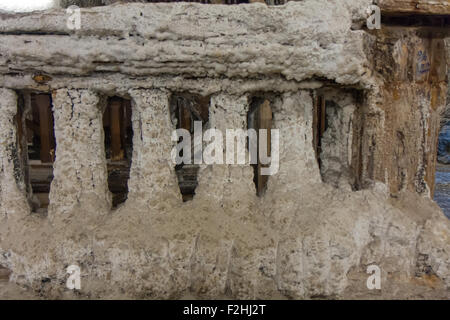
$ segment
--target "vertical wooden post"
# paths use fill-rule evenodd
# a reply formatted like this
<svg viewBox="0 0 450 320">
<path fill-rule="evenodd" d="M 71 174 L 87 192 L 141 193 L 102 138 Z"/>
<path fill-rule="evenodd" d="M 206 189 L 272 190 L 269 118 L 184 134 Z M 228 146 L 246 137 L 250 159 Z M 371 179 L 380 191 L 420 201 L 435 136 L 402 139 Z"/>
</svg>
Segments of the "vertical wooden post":
<svg viewBox="0 0 450 320">
<path fill-rule="evenodd" d="M 326 116 L 325 99 L 322 97 L 320 97 L 320 106 L 319 104 L 320 110 L 320 116 L 321 114 L 320 121 L 320 142 L 326 129 L 325 124 L 326 126 Z M 320 145 L 321 147 L 321 142 Z"/>
<path fill-rule="evenodd" d="M 39 115 L 40 139 L 41 144 L 40 153 L 40 158 L 42 163 L 52 163 L 54 160 L 54 156 L 55 142 L 53 126 L 53 120 L 51 108 L 51 102 L 50 95 L 44 94 L 38 94 L 35 98 L 36 105 L 38 109 Z"/>
<path fill-rule="evenodd" d="M 17 108 L 17 113 L 15 117 L 17 128 L 17 132 L 18 148 L 22 153 L 23 151 L 23 133 L 23 115 L 22 108 L 19 104 Z"/>
<path fill-rule="evenodd" d="M 125 124 L 124 129 L 125 133 L 127 128 L 132 126 L 132 112 L 131 101 L 129 100 L 124 100 L 125 122 Z"/>
<path fill-rule="evenodd" d="M 269 101 L 266 100 L 259 106 L 258 111 L 257 125 L 258 129 L 258 160 L 259 158 L 259 129 L 267 129 L 267 156 L 271 156 L 271 138 L 272 116 L 272 112 Z M 261 175 L 261 169 L 264 167 L 269 167 L 270 164 L 265 165 L 261 164 L 260 159 L 258 162 L 258 167 L 257 192 L 258 196 L 262 194 L 267 184 L 269 176 Z"/>
<path fill-rule="evenodd" d="M 111 161 L 118 161 L 124 159 L 124 151 L 122 147 L 122 141 L 121 126 L 123 115 L 123 107 L 121 99 L 110 99 L 110 119 L 111 141 Z"/>
<path fill-rule="evenodd" d="M 179 105 L 179 111 L 180 127 L 189 131 L 191 130 L 191 115 L 188 107 L 186 106 L 187 102 L 183 99 L 181 99 Z"/>
<path fill-rule="evenodd" d="M 121 147 L 122 149 L 124 154 L 123 158 L 125 158 L 125 151 L 126 141 L 126 121 L 127 123 L 126 114 L 126 100 L 122 100 L 120 111 L 120 129 Z"/>
</svg>

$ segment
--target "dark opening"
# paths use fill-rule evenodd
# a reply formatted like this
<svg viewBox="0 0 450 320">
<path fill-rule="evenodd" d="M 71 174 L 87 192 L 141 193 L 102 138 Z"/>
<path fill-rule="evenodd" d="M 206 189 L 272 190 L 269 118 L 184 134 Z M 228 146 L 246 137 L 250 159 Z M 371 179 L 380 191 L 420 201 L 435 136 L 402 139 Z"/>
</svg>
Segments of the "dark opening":
<svg viewBox="0 0 450 320">
<path fill-rule="evenodd" d="M 30 182 L 27 187 L 29 194 L 31 190 L 31 203 L 32 211 L 37 212 L 47 209 L 49 202 L 49 195 L 51 183 L 53 179 L 53 164 L 55 157 L 56 144 L 54 130 L 54 122 L 52 110 L 52 99 L 50 94 L 31 94 L 30 99 L 31 109 L 24 112 L 20 102 L 18 113 L 16 118 L 18 127 L 18 139 L 20 148 L 28 154 L 28 158 L 27 165 L 25 169 L 25 181 Z"/>
<path fill-rule="evenodd" d="M 450 27 L 450 17 L 447 15 L 423 15 L 413 14 L 395 15 L 383 14 L 381 17 L 381 23 L 392 26 L 420 27 L 435 27 L 446 28 Z"/>
<path fill-rule="evenodd" d="M 190 132 L 191 136 L 192 145 L 191 156 L 191 164 L 187 164 L 183 163 L 175 166 L 175 170 L 177 175 L 180 191 L 182 195 L 183 201 L 187 201 L 192 200 L 195 194 L 195 190 L 198 185 L 197 177 L 199 169 L 199 165 L 194 163 L 194 152 L 193 148 L 194 130 L 194 121 L 201 121 L 204 129 L 209 119 L 209 113 L 210 97 L 205 97 L 184 93 L 179 94 L 173 94 L 170 101 L 171 117 L 176 123 L 176 129 L 185 129 Z M 181 142 L 181 136 L 179 142 Z"/>
<path fill-rule="evenodd" d="M 324 97 L 319 95 L 315 97 L 314 107 L 313 114 L 313 144 L 319 168 L 321 168 L 321 163 L 322 141 L 323 135 L 327 128 L 326 103 Z"/>
<path fill-rule="evenodd" d="M 253 98 L 253 99 L 250 105 L 250 109 L 247 116 L 247 125 L 248 129 L 255 129 L 257 134 L 257 151 L 258 159 L 257 164 L 252 164 L 254 171 L 254 181 L 257 195 L 262 196 L 267 188 L 267 184 L 270 176 L 261 174 L 261 169 L 270 166 L 270 164 L 262 164 L 260 160 L 260 145 L 259 147 L 260 134 L 259 129 L 267 129 L 267 156 L 271 157 L 271 137 L 272 121 L 273 117 L 271 105 L 269 100 L 262 98 Z M 250 145 L 248 142 L 248 148 Z"/>
<path fill-rule="evenodd" d="M 130 100 L 125 99 L 118 97 L 113 97 L 108 99 L 107 106 L 103 115 L 103 123 L 105 138 L 105 150 L 107 162 L 108 180 L 108 186 L 113 198 L 113 208 L 126 201 L 128 194 L 128 182 L 130 173 L 132 154 L 133 140 L 132 117 L 131 119 L 132 111 Z"/>
</svg>

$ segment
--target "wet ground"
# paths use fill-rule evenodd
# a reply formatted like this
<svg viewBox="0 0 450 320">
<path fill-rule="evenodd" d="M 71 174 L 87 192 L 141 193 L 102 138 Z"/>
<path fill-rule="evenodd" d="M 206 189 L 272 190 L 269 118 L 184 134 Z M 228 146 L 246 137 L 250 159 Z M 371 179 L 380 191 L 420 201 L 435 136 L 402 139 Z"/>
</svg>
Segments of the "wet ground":
<svg viewBox="0 0 450 320">
<path fill-rule="evenodd" d="M 436 187 L 435 192 L 434 199 L 439 205 L 442 209 L 447 217 L 450 218 L 450 165 L 446 165 L 438 164 L 436 174 Z"/>
</svg>

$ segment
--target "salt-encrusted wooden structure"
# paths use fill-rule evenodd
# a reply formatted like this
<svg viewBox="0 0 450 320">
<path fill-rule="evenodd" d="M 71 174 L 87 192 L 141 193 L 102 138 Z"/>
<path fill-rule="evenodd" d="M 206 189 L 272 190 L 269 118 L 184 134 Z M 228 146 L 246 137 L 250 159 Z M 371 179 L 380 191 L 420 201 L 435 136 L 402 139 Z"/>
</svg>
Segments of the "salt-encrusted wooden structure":
<svg viewBox="0 0 450 320">
<path fill-rule="evenodd" d="M 342 295 L 365 287 L 366 279 L 356 281 L 370 263 L 380 265 L 387 287 L 432 279 L 443 296 L 450 286 L 450 224 L 432 201 L 437 132 L 440 112 L 445 105 L 446 75 L 444 39 L 449 31 L 445 16 L 438 26 L 427 23 L 434 6 L 413 12 L 425 23 L 420 26 L 396 26 L 392 15 L 408 11 L 381 0 L 380 7 L 391 15 L 380 30 L 366 30 L 368 0 L 330 2 L 307 0 L 274 7 L 258 4 L 231 6 L 191 4 L 133 4 L 81 9 L 81 29 L 68 29 L 66 10 L 16 15 L 1 14 L 0 29 L 0 219 L 0 265 L 11 271 L 10 280 L 52 296 L 65 294 L 66 265 L 77 264 L 82 268 L 82 292 L 94 298 L 126 294 L 133 297 L 172 298 L 192 294 L 197 297 L 273 298 L 282 295 L 295 298 Z M 268 103 L 272 114 L 263 120 L 280 131 L 280 171 L 269 178 L 263 192 L 255 193 L 254 169 L 248 165 L 199 165 L 194 198 L 183 203 L 175 167 L 171 161 L 172 132 L 177 126 L 170 108 L 173 97 L 187 94 L 207 100 L 207 128 L 247 130 L 252 103 Z M 34 94 L 51 94 L 53 118 L 47 117 L 46 131 L 54 123 L 55 149 L 49 141 L 47 162 L 53 162 L 48 211 L 36 211 L 28 171 L 29 164 L 24 133 Z M 113 96 L 117 105 L 130 101 L 132 137 L 127 200 L 114 209 L 108 181 L 108 153 L 105 149 L 105 130 L 111 130 L 111 139 L 123 143 L 125 134 L 110 115 L 109 129 L 103 114 Z M 126 158 L 126 149 L 112 147 L 112 158 Z M 440 15 L 450 14 L 445 0 L 439 7 Z"/>
</svg>

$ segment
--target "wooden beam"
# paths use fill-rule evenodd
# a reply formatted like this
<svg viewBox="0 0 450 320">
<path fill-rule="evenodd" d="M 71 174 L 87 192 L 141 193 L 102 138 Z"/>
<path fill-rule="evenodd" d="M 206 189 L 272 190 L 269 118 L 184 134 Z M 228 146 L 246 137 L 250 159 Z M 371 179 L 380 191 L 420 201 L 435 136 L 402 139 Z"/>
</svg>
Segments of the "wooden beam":
<svg viewBox="0 0 450 320">
<path fill-rule="evenodd" d="M 26 127 L 32 131 L 34 132 L 32 133 L 40 137 L 40 129 L 39 124 L 37 124 L 34 122 L 28 119 L 25 119 L 26 125 Z"/>
<path fill-rule="evenodd" d="M 52 107 L 51 102 L 50 95 L 44 94 L 40 94 L 35 96 L 36 107 L 38 108 L 39 116 L 40 138 L 41 147 L 40 150 L 40 158 L 43 163 L 52 163 L 54 160 L 54 155 L 55 143 L 53 126 Z"/>
<path fill-rule="evenodd" d="M 24 133 L 23 124 L 23 115 L 22 108 L 19 104 L 17 107 L 17 113 L 15 117 L 15 119 L 17 127 L 17 131 L 18 149 L 20 149 L 22 153 L 23 149 L 23 137 Z"/>
<path fill-rule="evenodd" d="M 190 133 L 191 129 L 191 114 L 188 107 L 184 105 L 184 101 L 183 99 L 183 103 L 180 104 L 179 107 L 180 129 L 181 128 L 188 130 Z"/>
<path fill-rule="evenodd" d="M 110 127 L 110 117 L 111 119 L 109 104 L 108 105 L 103 114 L 103 127 Z"/>
<path fill-rule="evenodd" d="M 326 129 L 326 114 L 325 99 L 322 97 L 320 97 L 320 102 L 319 100 L 320 106 L 319 104 L 320 112 L 320 147 L 321 145 L 321 140 Z"/>
<path fill-rule="evenodd" d="M 397 14 L 403 14 L 426 15 L 450 15 L 450 0 L 380 0 L 378 4 L 383 14 L 388 14 L 392 15 Z"/>
<path fill-rule="evenodd" d="M 271 156 L 271 139 L 272 117 L 272 112 L 269 100 L 265 100 L 260 106 L 258 110 L 258 121 L 257 119 L 258 127 L 258 137 L 259 135 L 259 129 L 267 129 L 267 156 Z M 261 169 L 265 167 L 270 167 L 270 164 L 264 165 L 259 159 L 258 164 L 258 169 L 257 190 L 257 194 L 261 196 L 266 187 L 268 180 L 269 176 L 265 175 L 261 175 Z M 259 142 L 260 136 L 258 139 L 258 150 L 259 148 Z M 259 149 L 258 151 L 258 160 L 259 158 Z"/>
<path fill-rule="evenodd" d="M 111 142 L 111 161 L 118 161 L 124 159 L 124 152 L 122 144 L 121 128 L 121 124 L 123 116 L 123 104 L 121 99 L 110 99 L 110 120 Z"/>
<path fill-rule="evenodd" d="M 129 100 L 125 100 L 124 103 L 125 107 L 125 111 L 126 125 L 125 129 L 128 127 L 132 127 L 132 110 L 131 101 Z"/>
</svg>

